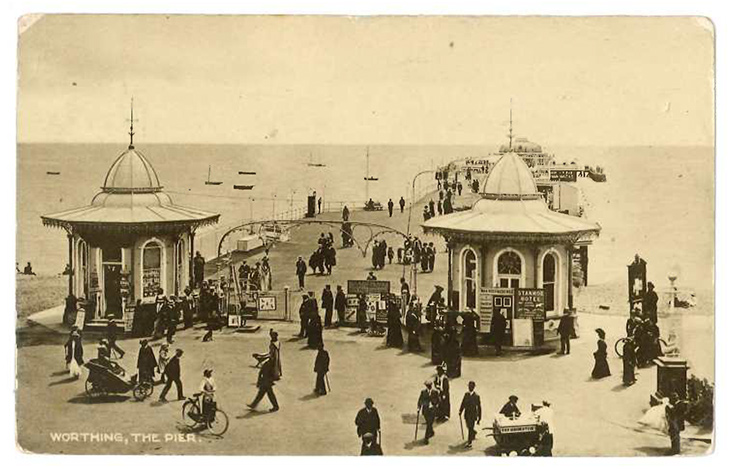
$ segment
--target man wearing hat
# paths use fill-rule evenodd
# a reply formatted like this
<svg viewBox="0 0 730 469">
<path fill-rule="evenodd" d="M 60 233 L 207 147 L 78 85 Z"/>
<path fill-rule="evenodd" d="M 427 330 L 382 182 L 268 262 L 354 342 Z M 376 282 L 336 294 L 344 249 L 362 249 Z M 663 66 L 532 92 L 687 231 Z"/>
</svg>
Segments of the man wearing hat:
<svg viewBox="0 0 730 469">
<path fill-rule="evenodd" d="M 120 359 L 124 357 L 125 352 L 116 344 L 117 338 L 117 328 L 116 321 L 113 317 L 109 317 L 107 326 L 106 331 L 106 336 L 110 352 L 113 351 L 119 354 Z"/>
<path fill-rule="evenodd" d="M 434 382 L 434 388 L 439 394 L 438 417 L 438 421 L 444 421 L 450 419 L 450 386 L 449 379 L 445 373 L 443 366 L 437 366 L 436 369 L 437 373 Z"/>
<path fill-rule="evenodd" d="M 417 405 L 420 412 L 423 415 L 426 422 L 426 430 L 424 442 L 425 444 L 429 444 L 429 439 L 435 435 L 433 427 L 436 409 L 438 408 L 439 402 L 439 392 L 432 388 L 432 382 L 428 380 L 424 382 L 425 388 L 420 392 Z"/>
<path fill-rule="evenodd" d="M 570 338 L 574 333 L 573 320 L 570 309 L 566 308 L 564 311 L 559 323 L 557 330 L 560 337 L 560 354 L 570 354 Z"/>
<path fill-rule="evenodd" d="M 421 352 L 422 350 L 419 339 L 420 319 L 417 313 L 416 306 L 416 302 L 412 301 L 406 316 L 406 327 L 408 331 L 408 352 Z"/>
<path fill-rule="evenodd" d="M 263 363 L 259 372 L 257 383 L 258 392 L 252 403 L 246 405 L 251 409 L 255 409 L 258 404 L 266 394 L 272 406 L 269 412 L 275 412 L 279 410 L 279 405 L 273 390 L 274 383 L 275 379 L 273 363 L 271 359 L 267 358 Z"/>
<path fill-rule="evenodd" d="M 363 438 L 367 433 L 374 436 L 377 435 L 380 430 L 380 420 L 378 412 L 374 405 L 374 401 L 369 397 L 364 400 L 364 407 L 358 411 L 355 421 L 358 437 Z"/>
<path fill-rule="evenodd" d="M 508 402 L 504 404 L 499 413 L 508 417 L 513 418 L 517 418 L 522 414 L 517 406 L 518 397 L 512 394 L 509 398 Z"/>
<path fill-rule="evenodd" d="M 309 327 L 308 326 L 310 316 L 309 311 L 310 308 L 309 297 L 307 294 L 302 294 L 302 302 L 300 306 L 299 312 L 300 322 L 300 329 L 298 337 L 302 338 L 306 338 Z"/>
<path fill-rule="evenodd" d="M 299 256 L 296 265 L 296 274 L 298 278 L 299 288 L 300 291 L 303 291 L 305 286 L 304 283 L 304 278 L 306 274 L 307 270 L 307 266 L 304 261 L 302 256 Z"/>
<path fill-rule="evenodd" d="M 501 310 L 496 310 L 493 315 L 491 321 L 490 332 L 492 336 L 494 343 L 495 348 L 495 352 L 497 356 L 501 356 L 502 352 L 502 345 L 504 338 L 506 330 L 506 325 L 507 325 L 505 317 L 502 314 Z"/>
<path fill-rule="evenodd" d="M 140 341 L 140 346 L 137 363 L 138 375 L 139 382 L 154 382 L 154 370 L 158 365 L 153 351 L 145 338 Z"/>
<path fill-rule="evenodd" d="M 554 428 L 554 415 L 549 401 L 544 400 L 541 405 L 532 405 L 538 409 L 533 411 L 539 422 L 542 429 L 537 455 L 542 456 L 552 456 Z"/>
<path fill-rule="evenodd" d="M 326 395 L 327 391 L 325 383 L 325 376 L 329 370 L 330 359 L 329 354 L 324 347 L 324 343 L 320 341 L 318 345 L 318 352 L 315 359 L 314 371 L 316 374 L 316 379 L 314 392 L 318 395 Z"/>
<path fill-rule="evenodd" d="M 459 412 L 460 416 L 463 412 L 468 430 L 468 440 L 465 447 L 470 448 L 472 447 L 472 443 L 476 436 L 475 424 L 479 424 L 481 420 L 481 413 L 482 413 L 480 397 L 475 391 L 476 386 L 474 381 L 470 381 L 468 384 L 468 390 L 463 397 Z"/>
<path fill-rule="evenodd" d="M 654 284 L 651 282 L 647 282 L 647 290 L 642 299 L 642 309 L 643 313 L 653 324 L 657 324 L 657 310 L 658 296 L 654 289 Z"/>
<path fill-rule="evenodd" d="M 182 349 L 177 349 L 174 356 L 169 361 L 165 367 L 164 373 L 167 379 L 167 381 L 159 399 L 160 402 L 167 402 L 165 397 L 170 389 L 173 382 L 175 383 L 178 396 L 178 400 L 184 400 L 183 387 L 180 377 L 180 360 L 183 354 Z"/>
<path fill-rule="evenodd" d="M 179 320 L 179 312 L 177 300 L 175 296 L 171 296 L 168 302 L 168 312 L 167 325 L 166 338 L 167 342 L 171 344 L 174 342 L 174 338 Z"/>
<path fill-rule="evenodd" d="M 365 433 L 362 438 L 361 456 L 382 456 L 383 454 L 381 446 L 377 442 L 374 435 L 371 433 Z"/>
</svg>

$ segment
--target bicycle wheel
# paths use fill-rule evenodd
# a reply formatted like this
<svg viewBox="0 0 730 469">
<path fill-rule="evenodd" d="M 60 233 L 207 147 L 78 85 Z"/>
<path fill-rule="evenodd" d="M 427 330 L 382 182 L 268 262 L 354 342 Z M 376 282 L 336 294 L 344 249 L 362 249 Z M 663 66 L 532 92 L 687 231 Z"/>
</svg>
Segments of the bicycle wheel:
<svg viewBox="0 0 730 469">
<path fill-rule="evenodd" d="M 186 401 L 182 408 L 182 413 L 183 423 L 188 427 L 192 429 L 197 425 L 200 419 L 200 409 L 195 401 Z"/>
<path fill-rule="evenodd" d="M 215 413 L 214 417 L 207 422 L 207 426 L 209 430 L 213 435 L 218 436 L 222 435 L 227 431 L 229 424 L 228 416 L 221 409 L 217 409 Z"/>
<path fill-rule="evenodd" d="M 623 357 L 623 349 L 626 338 L 621 338 L 616 341 L 614 348 L 617 355 L 621 358 Z"/>
<path fill-rule="evenodd" d="M 147 382 L 143 382 L 135 386 L 133 390 L 133 394 L 134 398 L 138 401 L 142 401 L 152 394 L 152 385 Z"/>
</svg>

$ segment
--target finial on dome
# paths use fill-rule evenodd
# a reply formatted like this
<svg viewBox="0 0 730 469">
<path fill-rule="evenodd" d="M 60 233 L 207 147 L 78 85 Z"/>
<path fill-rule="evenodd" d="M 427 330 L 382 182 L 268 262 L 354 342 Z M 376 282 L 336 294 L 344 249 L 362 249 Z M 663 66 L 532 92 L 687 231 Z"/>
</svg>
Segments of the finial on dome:
<svg viewBox="0 0 730 469">
<path fill-rule="evenodd" d="M 130 115 L 130 128 L 129 132 L 130 140 L 129 149 L 134 149 L 133 140 L 134 133 L 133 128 L 134 119 L 133 108 L 133 97 L 131 98 Z"/>
<path fill-rule="evenodd" d="M 509 151 L 513 150 L 512 149 L 513 133 L 512 106 L 512 98 L 510 98 L 510 118 L 509 135 L 508 133 L 509 141 Z"/>
</svg>

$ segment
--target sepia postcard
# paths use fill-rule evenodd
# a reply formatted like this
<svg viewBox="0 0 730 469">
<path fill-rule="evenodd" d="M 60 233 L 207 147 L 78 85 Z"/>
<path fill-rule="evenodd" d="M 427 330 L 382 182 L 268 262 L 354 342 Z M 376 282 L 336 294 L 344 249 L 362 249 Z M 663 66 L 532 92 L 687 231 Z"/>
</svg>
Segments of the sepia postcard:
<svg viewBox="0 0 730 469">
<path fill-rule="evenodd" d="M 77 15 L 25 15 L 18 20 L 16 323 L 16 416 L 18 449 L 27 453 L 68 454 L 491 456 L 642 456 L 707 455 L 714 451 L 715 377 L 715 73 L 715 30 L 704 17 L 628 17 Z"/>
</svg>

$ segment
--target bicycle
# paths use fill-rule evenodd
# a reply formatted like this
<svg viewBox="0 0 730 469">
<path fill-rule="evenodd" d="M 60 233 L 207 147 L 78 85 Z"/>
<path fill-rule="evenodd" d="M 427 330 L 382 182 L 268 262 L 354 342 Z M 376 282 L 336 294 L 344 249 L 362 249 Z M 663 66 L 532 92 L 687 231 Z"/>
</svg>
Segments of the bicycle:
<svg viewBox="0 0 730 469">
<path fill-rule="evenodd" d="M 623 350 L 624 344 L 628 337 L 624 337 L 619 339 L 615 342 L 614 349 L 619 358 L 623 358 Z M 667 342 L 664 339 L 658 338 L 662 350 L 668 346 Z"/>
<path fill-rule="evenodd" d="M 227 431 L 229 424 L 229 420 L 227 414 L 216 406 L 215 402 L 211 403 L 212 408 L 210 411 L 212 417 L 206 416 L 201 410 L 199 402 L 199 396 L 203 393 L 195 393 L 192 397 L 188 397 L 182 408 L 182 416 L 184 424 L 191 430 L 200 425 L 205 425 L 212 434 L 216 436 L 221 436 Z"/>
</svg>

